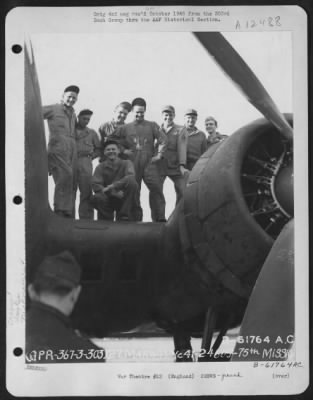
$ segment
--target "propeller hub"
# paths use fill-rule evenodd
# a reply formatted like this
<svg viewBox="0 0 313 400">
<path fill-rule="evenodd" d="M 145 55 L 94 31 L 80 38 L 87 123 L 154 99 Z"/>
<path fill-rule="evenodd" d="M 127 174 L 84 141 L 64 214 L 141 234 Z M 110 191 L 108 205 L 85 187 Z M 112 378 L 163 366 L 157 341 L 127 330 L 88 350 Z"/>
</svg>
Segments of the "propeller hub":
<svg viewBox="0 0 313 400">
<path fill-rule="evenodd" d="M 290 216 L 293 216 L 293 205 L 294 201 L 293 197 L 293 170 L 292 165 L 288 165 L 282 168 L 281 168 L 276 177 L 274 186 L 275 196 L 282 211 Z"/>
</svg>

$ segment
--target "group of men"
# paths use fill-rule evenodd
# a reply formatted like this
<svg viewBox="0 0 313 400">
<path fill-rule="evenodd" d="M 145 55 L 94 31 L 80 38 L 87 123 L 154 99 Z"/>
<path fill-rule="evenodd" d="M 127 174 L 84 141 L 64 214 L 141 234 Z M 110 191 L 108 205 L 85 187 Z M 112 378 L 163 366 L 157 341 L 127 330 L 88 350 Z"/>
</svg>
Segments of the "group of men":
<svg viewBox="0 0 313 400">
<path fill-rule="evenodd" d="M 196 127 L 197 111 L 193 109 L 186 110 L 184 117 L 184 126 L 175 124 L 175 108 L 171 105 L 163 106 L 162 111 L 162 122 L 160 126 L 154 122 L 145 120 L 146 102 L 143 98 L 135 98 L 131 104 L 125 101 L 116 106 L 113 119 L 101 125 L 99 129 L 100 139 L 95 131 L 88 127 L 93 112 L 87 109 L 81 110 L 77 116 L 73 107 L 78 98 L 79 88 L 73 85 L 65 89 L 60 103 L 43 107 L 43 117 L 47 119 L 50 132 L 48 148 L 48 169 L 55 182 L 54 201 L 54 212 L 65 217 L 75 217 L 75 209 L 76 191 L 80 190 L 80 201 L 78 211 L 80 219 L 93 219 L 94 209 L 98 210 L 98 219 L 125 221 L 142 221 L 143 215 L 140 199 L 141 184 L 143 180 L 149 191 L 149 201 L 152 222 L 165 222 L 165 199 L 163 191 L 164 182 L 167 176 L 173 181 L 176 194 L 176 205 L 182 197 L 189 172 L 209 146 L 226 138 L 217 132 L 217 121 L 212 117 L 206 117 L 205 125 L 208 136 Z M 135 119 L 129 123 L 124 122 L 131 111 Z M 93 174 L 93 160 L 98 157 L 99 161 Z"/>
</svg>

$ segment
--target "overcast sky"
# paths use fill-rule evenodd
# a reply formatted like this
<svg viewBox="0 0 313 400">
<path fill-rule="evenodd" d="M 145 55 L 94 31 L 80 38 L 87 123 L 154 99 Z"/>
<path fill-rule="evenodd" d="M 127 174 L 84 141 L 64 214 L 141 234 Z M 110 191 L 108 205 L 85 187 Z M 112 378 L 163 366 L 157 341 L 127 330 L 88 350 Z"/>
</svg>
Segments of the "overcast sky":
<svg viewBox="0 0 313 400">
<path fill-rule="evenodd" d="M 191 107 L 198 111 L 198 129 L 204 129 L 204 118 L 208 115 L 214 115 L 218 121 L 220 131 L 229 135 L 242 126 L 262 116 L 243 96 L 192 34 L 188 32 L 143 32 L 137 33 L 77 34 L 35 34 L 31 36 L 37 68 L 43 105 L 59 102 L 64 88 L 72 83 L 78 85 L 81 90 L 75 109 L 89 108 L 95 112 L 89 126 L 97 131 L 100 124 L 111 119 L 114 107 L 121 101 L 131 101 L 136 97 L 144 97 L 147 102 L 146 119 L 161 122 L 161 107 L 166 104 L 173 104 L 176 109 L 176 123 L 183 124 L 184 110 Z M 292 71 L 291 32 L 231 32 L 224 35 L 257 75 L 282 112 L 292 112 Z M 168 216 L 173 209 L 175 197 L 171 182 L 166 180 L 165 190 Z M 144 219 L 149 221 L 150 217 L 146 191 L 143 184 L 142 200 L 144 204 Z M 133 120 L 131 113 L 126 122 Z M 50 198 L 53 191 L 50 184 Z"/>
</svg>

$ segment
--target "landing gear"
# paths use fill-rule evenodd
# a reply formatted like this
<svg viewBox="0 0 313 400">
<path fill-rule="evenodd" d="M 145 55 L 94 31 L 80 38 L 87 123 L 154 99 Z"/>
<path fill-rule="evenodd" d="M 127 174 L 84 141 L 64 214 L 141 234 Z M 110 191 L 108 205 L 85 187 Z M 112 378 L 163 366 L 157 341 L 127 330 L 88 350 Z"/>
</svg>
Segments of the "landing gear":
<svg viewBox="0 0 313 400">
<path fill-rule="evenodd" d="M 225 361 L 229 361 L 232 355 L 225 353 L 221 354 L 216 354 L 228 330 L 232 325 L 234 321 L 234 316 L 231 312 L 227 314 L 223 313 L 223 318 L 221 323 L 221 316 L 214 307 L 209 307 L 205 316 L 201 347 L 199 353 L 194 353 L 191 344 L 191 336 L 194 334 L 182 324 L 177 324 L 173 332 L 176 362 L 190 362 L 197 361 L 202 362 Z M 217 329 L 218 324 L 218 334 L 213 344 L 212 343 L 214 333 Z"/>
<path fill-rule="evenodd" d="M 175 358 L 176 362 L 193 362 L 194 360 L 192 348 L 191 343 L 191 338 L 190 333 L 185 330 L 180 326 L 176 326 L 173 337 L 174 339 L 174 344 Z"/>
<path fill-rule="evenodd" d="M 210 307 L 206 313 L 204 329 L 202 341 L 201 350 L 198 359 L 199 362 L 225 361 L 229 361 L 231 356 L 232 355 L 224 353 L 221 355 L 216 356 L 217 351 L 219 348 L 227 331 L 232 324 L 234 318 L 232 314 L 228 314 L 223 321 L 221 326 L 217 337 L 215 340 L 213 345 L 211 346 L 214 331 L 216 327 L 217 313 L 214 307 Z"/>
</svg>

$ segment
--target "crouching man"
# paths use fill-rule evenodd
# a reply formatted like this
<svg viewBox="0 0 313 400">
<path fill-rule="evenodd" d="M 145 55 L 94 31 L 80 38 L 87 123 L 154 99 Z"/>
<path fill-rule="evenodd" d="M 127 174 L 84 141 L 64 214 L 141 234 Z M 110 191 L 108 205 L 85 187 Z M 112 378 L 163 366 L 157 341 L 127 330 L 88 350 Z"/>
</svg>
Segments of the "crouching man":
<svg viewBox="0 0 313 400">
<path fill-rule="evenodd" d="M 81 270 L 80 266 L 70 252 L 65 251 L 56 255 L 46 257 L 37 269 L 34 279 L 28 287 L 28 293 L 31 301 L 30 306 L 26 313 L 26 361 L 30 363 L 83 362 L 101 362 L 105 361 L 105 350 L 98 347 L 87 338 L 79 334 L 73 329 L 69 318 L 74 308 L 79 296 L 81 289 L 80 280 L 81 274 Z"/>
<path fill-rule="evenodd" d="M 108 139 L 104 144 L 104 161 L 99 164 L 96 168 L 92 180 L 92 186 L 94 194 L 90 202 L 98 212 L 98 219 L 107 220 L 128 221 L 134 221 L 133 211 L 136 197 L 138 193 L 138 187 L 135 176 L 134 166 L 130 160 L 123 160 L 119 158 L 120 149 L 117 142 Z M 114 213 L 116 214 L 114 218 Z"/>
</svg>

